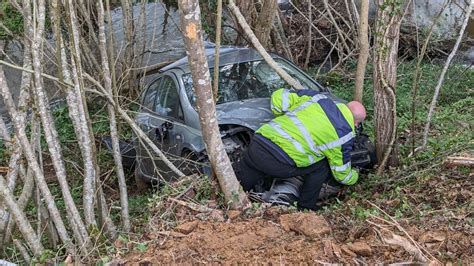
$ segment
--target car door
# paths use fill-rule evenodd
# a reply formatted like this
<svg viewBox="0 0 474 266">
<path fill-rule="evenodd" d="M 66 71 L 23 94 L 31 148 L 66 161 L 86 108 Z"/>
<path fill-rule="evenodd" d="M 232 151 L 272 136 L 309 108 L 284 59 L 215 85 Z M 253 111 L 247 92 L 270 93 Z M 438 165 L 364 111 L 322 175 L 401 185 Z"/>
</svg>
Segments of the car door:
<svg viewBox="0 0 474 266">
<path fill-rule="evenodd" d="M 159 86 L 162 79 L 160 78 L 151 82 L 145 91 L 141 99 L 141 103 L 135 120 L 140 127 L 151 140 L 160 147 L 160 143 L 156 139 L 155 130 L 151 123 L 152 119 L 155 115 L 155 104 L 157 96 L 159 92 Z M 136 142 L 135 147 L 137 147 L 137 166 L 136 166 L 140 176 L 144 177 L 147 181 L 151 181 L 157 175 L 155 171 L 156 165 L 152 159 L 154 155 L 150 147 L 146 146 L 137 139 Z"/>
<path fill-rule="evenodd" d="M 150 124 L 154 129 L 155 139 L 159 146 L 172 162 L 176 164 L 177 156 L 181 155 L 183 140 L 183 130 L 185 130 L 184 120 L 184 116 L 179 95 L 177 84 L 173 76 L 164 75 L 159 86 L 155 104 L 155 115 L 151 116 Z M 163 170 L 162 177 L 166 179 L 170 179 L 174 177 L 173 173 L 169 169 L 162 161 L 155 162 L 160 165 L 161 170 Z"/>
</svg>

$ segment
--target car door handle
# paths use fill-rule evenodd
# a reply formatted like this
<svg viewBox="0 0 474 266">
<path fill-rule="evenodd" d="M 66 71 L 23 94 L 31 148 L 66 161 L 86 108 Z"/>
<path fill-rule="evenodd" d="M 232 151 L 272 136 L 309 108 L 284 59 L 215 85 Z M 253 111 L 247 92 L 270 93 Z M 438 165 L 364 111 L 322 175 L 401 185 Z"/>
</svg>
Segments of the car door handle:
<svg viewBox="0 0 474 266">
<path fill-rule="evenodd" d="M 168 137 L 168 132 L 173 128 L 173 124 L 171 122 L 167 121 L 165 122 L 155 129 L 155 132 L 156 136 L 162 140 Z"/>
</svg>

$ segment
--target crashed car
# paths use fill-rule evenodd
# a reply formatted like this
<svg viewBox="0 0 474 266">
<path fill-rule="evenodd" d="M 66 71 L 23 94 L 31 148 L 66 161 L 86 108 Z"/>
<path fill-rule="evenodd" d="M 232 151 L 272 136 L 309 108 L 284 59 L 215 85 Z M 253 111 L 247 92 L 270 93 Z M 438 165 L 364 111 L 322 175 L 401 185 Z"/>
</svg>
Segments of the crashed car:
<svg viewBox="0 0 474 266">
<path fill-rule="evenodd" d="M 161 69 L 156 73 L 147 76 L 145 80 L 146 85 L 141 96 L 140 105 L 135 121 L 141 128 L 171 160 L 178 167 L 187 169 L 191 172 L 197 170 L 209 172 L 205 148 L 200 127 L 198 113 L 196 109 L 196 97 L 193 87 L 187 56 Z M 226 151 L 233 162 L 238 161 L 243 151 L 247 147 L 254 131 L 274 117 L 270 109 L 270 96 L 275 90 L 289 86 L 263 59 L 257 51 L 249 48 L 229 47 L 220 48 L 218 92 L 216 112 L 222 138 Z M 177 177 L 159 158 L 151 156 L 150 149 L 141 142 L 135 139 L 133 146 L 136 153 L 135 174 L 137 182 L 148 183 L 170 180 Z M 335 96 L 288 60 L 272 53 L 273 59 L 290 75 L 306 88 L 322 92 L 336 101 L 342 101 Z M 214 47 L 207 47 L 206 54 L 209 66 L 214 66 Z M 370 157 L 365 152 L 361 157 L 365 163 L 370 164 Z"/>
</svg>

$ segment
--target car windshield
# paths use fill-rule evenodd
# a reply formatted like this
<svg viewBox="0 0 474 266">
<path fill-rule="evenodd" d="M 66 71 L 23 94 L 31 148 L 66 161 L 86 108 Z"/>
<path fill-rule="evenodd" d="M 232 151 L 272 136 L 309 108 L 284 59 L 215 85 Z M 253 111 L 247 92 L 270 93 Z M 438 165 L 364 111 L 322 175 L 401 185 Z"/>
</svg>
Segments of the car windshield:
<svg viewBox="0 0 474 266">
<path fill-rule="evenodd" d="M 243 62 L 221 66 L 219 70 L 219 78 L 218 99 L 217 104 L 255 98 L 268 98 L 276 90 L 280 88 L 286 88 L 290 86 L 263 60 L 257 61 Z M 319 91 L 320 89 L 317 84 L 306 76 L 298 69 L 281 59 L 274 59 L 289 75 L 298 80 L 303 87 Z M 191 104 L 195 107 L 196 97 L 193 87 L 191 72 L 182 76 L 187 96 Z M 211 77 L 214 69 L 210 68 Z"/>
</svg>

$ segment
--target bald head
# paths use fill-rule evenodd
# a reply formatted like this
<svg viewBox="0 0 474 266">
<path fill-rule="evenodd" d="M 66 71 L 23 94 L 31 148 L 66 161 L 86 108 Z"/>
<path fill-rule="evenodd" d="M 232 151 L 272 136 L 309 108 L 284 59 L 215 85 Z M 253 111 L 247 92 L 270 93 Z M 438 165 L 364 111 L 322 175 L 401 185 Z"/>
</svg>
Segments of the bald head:
<svg viewBox="0 0 474 266">
<path fill-rule="evenodd" d="M 365 120 L 366 116 L 366 112 L 365 108 L 360 102 L 356 101 L 352 101 L 348 103 L 347 102 L 347 106 L 351 111 L 352 113 L 354 118 L 354 122 L 356 126 L 358 125 Z"/>
</svg>

